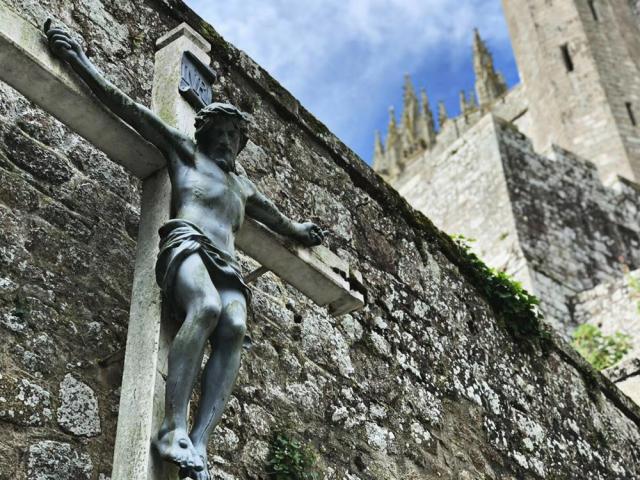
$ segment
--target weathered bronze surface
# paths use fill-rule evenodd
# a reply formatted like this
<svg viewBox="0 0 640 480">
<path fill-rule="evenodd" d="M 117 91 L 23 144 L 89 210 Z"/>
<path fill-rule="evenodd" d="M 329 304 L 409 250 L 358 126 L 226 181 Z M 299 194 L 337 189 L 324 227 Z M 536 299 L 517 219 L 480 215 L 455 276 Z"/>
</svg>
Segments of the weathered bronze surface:
<svg viewBox="0 0 640 480">
<path fill-rule="evenodd" d="M 206 449 L 209 435 L 221 417 L 237 376 L 245 333 L 248 289 L 242 280 L 235 254 L 234 237 L 246 214 L 263 223 L 276 232 L 294 239 L 307 246 L 319 245 L 323 239 L 323 231 L 316 224 L 294 222 L 282 214 L 271 201 L 261 194 L 249 179 L 236 173 L 236 157 L 247 141 L 248 116 L 230 104 L 211 103 L 197 113 L 195 139 L 190 138 L 161 120 L 155 113 L 130 98 L 100 74 L 77 43 L 63 30 L 51 27 L 48 20 L 44 27 L 52 53 L 70 65 L 105 105 L 166 156 L 172 188 L 172 219 L 160 229 L 161 247 L 155 272 L 168 310 L 181 325 L 170 349 L 165 401 L 165 418 L 153 444 L 162 458 L 179 466 L 181 476 L 199 480 L 209 480 Z M 188 405 L 208 341 L 213 351 L 201 377 L 202 395 L 191 432 L 187 428 Z M 210 99 L 210 91 L 203 86 L 208 80 L 186 67 L 186 82 L 193 91 L 193 96 L 203 101 Z"/>
</svg>

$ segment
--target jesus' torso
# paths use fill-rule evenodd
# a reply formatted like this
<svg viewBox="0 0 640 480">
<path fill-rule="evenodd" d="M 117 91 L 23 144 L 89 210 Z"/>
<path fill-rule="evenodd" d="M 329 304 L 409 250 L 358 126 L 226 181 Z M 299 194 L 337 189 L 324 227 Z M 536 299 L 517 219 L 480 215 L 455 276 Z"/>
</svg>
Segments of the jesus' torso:
<svg viewBox="0 0 640 480">
<path fill-rule="evenodd" d="M 233 173 L 227 173 L 212 160 L 199 152 L 194 152 L 192 159 L 171 158 L 169 164 L 172 189 L 172 217 L 183 219 L 196 223 L 217 247 L 234 256 L 235 252 L 234 242 L 235 234 L 242 224 L 245 212 L 245 207 L 248 195 L 247 187 L 242 178 Z"/>
</svg>

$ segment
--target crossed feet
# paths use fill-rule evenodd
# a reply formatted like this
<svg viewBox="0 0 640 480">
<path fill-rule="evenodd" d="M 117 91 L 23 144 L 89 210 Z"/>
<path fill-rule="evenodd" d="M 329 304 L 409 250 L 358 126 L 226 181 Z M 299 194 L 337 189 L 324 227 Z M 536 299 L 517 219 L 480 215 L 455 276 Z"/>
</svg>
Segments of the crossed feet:
<svg viewBox="0 0 640 480">
<path fill-rule="evenodd" d="M 210 476 L 208 472 L 206 458 L 206 447 L 195 448 L 185 429 L 177 428 L 173 430 L 163 429 L 159 431 L 157 438 L 153 442 L 154 445 L 162 459 L 175 464 L 180 468 L 180 478 L 190 478 L 196 480 L 210 480 Z"/>
<path fill-rule="evenodd" d="M 200 471 L 186 469 L 181 468 L 179 472 L 180 478 L 190 478 L 194 480 L 211 480 L 211 479 L 207 465 L 206 449 L 206 445 L 195 445 L 194 448 L 197 456 L 200 460 L 204 466 L 204 469 Z"/>
</svg>

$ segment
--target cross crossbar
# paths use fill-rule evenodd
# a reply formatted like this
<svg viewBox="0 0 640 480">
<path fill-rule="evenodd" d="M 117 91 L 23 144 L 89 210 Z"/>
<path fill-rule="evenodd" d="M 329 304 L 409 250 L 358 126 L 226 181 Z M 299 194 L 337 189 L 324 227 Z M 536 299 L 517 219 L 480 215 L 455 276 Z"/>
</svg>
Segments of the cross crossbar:
<svg viewBox="0 0 640 480">
<path fill-rule="evenodd" d="M 87 87 L 56 59 L 49 53 L 44 34 L 0 1 L 0 79 L 75 131 L 137 177 L 144 179 L 165 166 L 165 159 L 156 147 L 148 142 L 101 104 L 89 91 Z M 319 305 L 328 307 L 332 314 L 341 315 L 361 308 L 364 304 L 362 293 L 351 289 L 348 279 L 351 275 L 348 264 L 324 246 L 320 246 L 309 249 L 300 247 L 287 242 L 258 222 L 247 218 L 236 239 L 237 247 L 299 290 Z"/>
</svg>

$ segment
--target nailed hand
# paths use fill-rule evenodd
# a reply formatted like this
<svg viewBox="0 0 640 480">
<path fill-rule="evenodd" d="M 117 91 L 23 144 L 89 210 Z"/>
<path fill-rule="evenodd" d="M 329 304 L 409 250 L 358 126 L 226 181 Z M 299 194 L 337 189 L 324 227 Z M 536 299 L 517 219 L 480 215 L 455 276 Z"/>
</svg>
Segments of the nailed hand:
<svg viewBox="0 0 640 480">
<path fill-rule="evenodd" d="M 296 233 L 296 239 L 305 246 L 309 247 L 313 246 L 320 245 L 324 239 L 325 233 L 320 227 L 315 224 L 311 222 L 306 222 L 304 223 L 297 224 Z"/>
<path fill-rule="evenodd" d="M 52 19 L 47 19 L 44 24 L 44 31 L 47 36 L 48 44 L 50 51 L 57 57 L 67 62 L 81 57 L 83 53 L 81 47 L 67 32 L 59 28 L 51 28 Z"/>
</svg>

